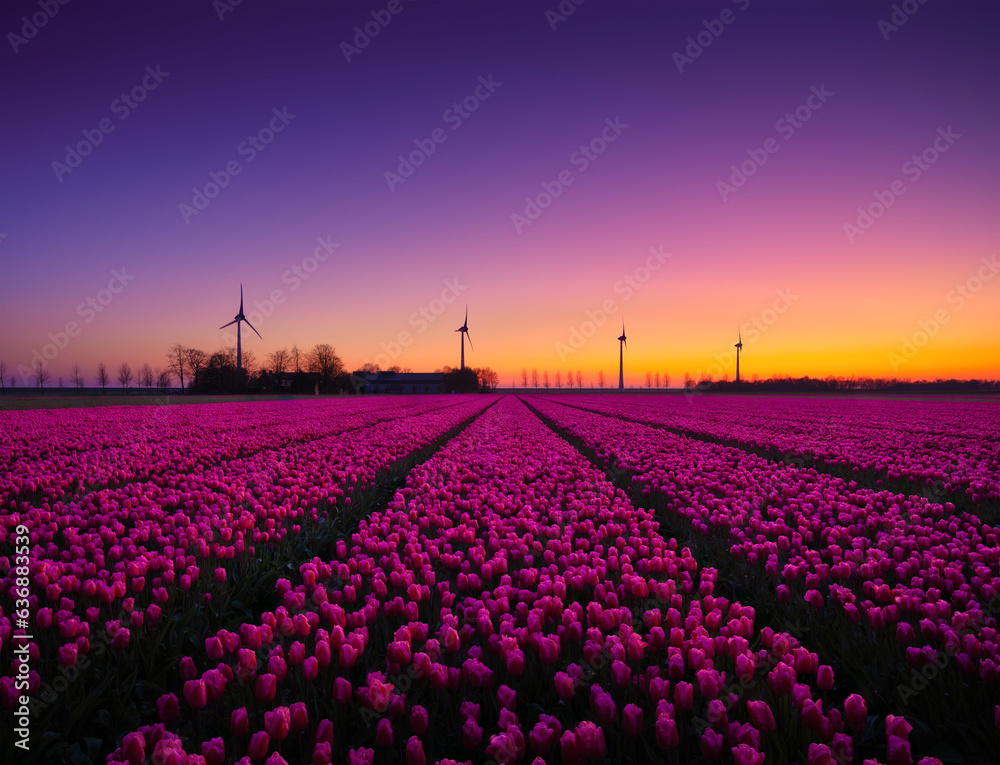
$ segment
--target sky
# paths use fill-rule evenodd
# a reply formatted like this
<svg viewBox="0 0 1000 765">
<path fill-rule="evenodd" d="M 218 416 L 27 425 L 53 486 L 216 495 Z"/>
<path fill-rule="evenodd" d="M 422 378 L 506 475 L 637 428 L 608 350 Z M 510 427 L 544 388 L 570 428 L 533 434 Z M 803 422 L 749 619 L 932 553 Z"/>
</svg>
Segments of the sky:
<svg viewBox="0 0 1000 765">
<path fill-rule="evenodd" d="M 246 0 L 2 2 L 0 15 L 0 357 L 25 386 L 34 360 L 42 358 L 54 384 L 77 364 L 92 386 L 98 364 L 166 367 L 166 349 L 177 342 L 211 352 L 236 341 L 231 328 L 243 288 L 245 314 L 262 337 L 243 329 L 243 347 L 262 361 L 275 349 L 331 343 L 350 370 L 369 362 L 426 371 L 459 364 L 461 326 L 468 308 L 467 365 L 494 368 L 505 386 L 529 369 L 616 381 L 623 320 L 625 385 L 644 385 L 647 371 L 682 379 L 735 377 L 735 342 L 742 339 L 741 376 L 840 376 L 1000 378 L 1000 5 L 995 2 L 632 2 L 387 0 L 374 3 Z"/>
</svg>

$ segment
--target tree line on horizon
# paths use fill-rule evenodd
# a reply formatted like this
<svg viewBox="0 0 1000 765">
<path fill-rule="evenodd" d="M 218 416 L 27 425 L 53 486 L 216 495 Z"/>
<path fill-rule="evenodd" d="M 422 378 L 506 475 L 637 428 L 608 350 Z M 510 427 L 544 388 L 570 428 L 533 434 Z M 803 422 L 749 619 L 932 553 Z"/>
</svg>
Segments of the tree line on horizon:
<svg viewBox="0 0 1000 765">
<path fill-rule="evenodd" d="M 104 362 L 98 363 L 96 381 L 103 394 L 110 385 L 128 393 L 134 384 L 140 390 L 163 392 L 174 387 L 171 381 L 178 380 L 180 388 L 196 393 L 223 393 L 274 386 L 282 376 L 293 375 L 289 392 L 312 393 L 318 384 L 322 392 L 353 391 L 352 378 L 334 347 L 323 342 L 304 352 L 295 345 L 270 352 L 262 365 L 252 350 L 244 351 L 242 375 L 237 374 L 235 348 L 223 347 L 211 354 L 176 343 L 168 349 L 166 368 L 154 368 L 147 362 L 134 368 L 126 362 L 111 370 Z M 769 392 L 792 391 L 1000 391 L 1000 381 L 987 379 L 915 381 L 905 378 L 827 376 L 822 378 L 778 376 L 760 380 L 755 373 L 750 380 L 730 381 L 728 374 L 716 381 L 709 376 L 696 380 L 686 372 L 683 386 L 686 391 L 723 392 L 739 390 Z M 445 375 L 445 389 L 465 392 L 497 390 L 500 376 L 489 367 L 460 369 L 444 366 L 433 371 Z M 582 370 L 557 371 L 550 377 L 549 370 L 521 370 L 521 388 L 563 389 L 585 388 Z M 630 390 L 669 388 L 670 375 L 657 372 L 645 372 L 645 386 L 629 385 Z M 0 358 L 0 394 L 17 387 L 14 370 Z M 39 359 L 32 370 L 33 387 L 43 390 L 53 377 Z M 358 371 L 409 373 L 412 369 L 395 365 L 383 370 L 379 365 L 368 362 Z M 78 391 L 87 387 L 79 365 L 73 365 L 69 384 Z M 609 383 L 602 369 L 588 388 L 606 389 Z M 63 377 L 58 377 L 58 388 L 65 388 Z"/>
<path fill-rule="evenodd" d="M 334 347 L 326 342 L 304 351 L 295 345 L 268 353 L 264 363 L 259 363 L 253 350 L 242 351 L 242 370 L 237 370 L 236 349 L 224 346 L 213 353 L 176 343 L 167 350 L 165 368 L 154 368 L 148 362 L 133 368 L 127 361 L 112 369 L 104 361 L 98 364 L 95 379 L 103 394 L 110 387 L 119 387 L 126 394 L 135 389 L 162 392 L 174 387 L 174 379 L 180 388 L 195 393 L 226 393 L 249 389 L 276 388 L 283 379 L 289 382 L 290 392 L 312 393 L 318 385 L 321 392 L 354 391 L 352 378 Z M 488 367 L 460 370 L 445 366 L 434 371 L 444 374 L 447 390 L 468 390 L 471 382 L 474 389 L 494 390 L 500 381 L 498 375 Z M 38 359 L 31 371 L 31 387 L 44 391 L 52 376 L 45 363 Z M 0 359 L 0 393 L 6 393 L 7 386 L 15 390 L 17 381 L 13 369 Z M 79 392 L 87 386 L 80 366 L 76 363 L 71 370 L 70 385 Z M 396 365 L 383 370 L 376 364 L 368 362 L 359 371 L 375 373 L 385 371 L 406 373 L 413 371 Z M 66 388 L 64 378 L 59 376 L 58 388 Z"/>
</svg>

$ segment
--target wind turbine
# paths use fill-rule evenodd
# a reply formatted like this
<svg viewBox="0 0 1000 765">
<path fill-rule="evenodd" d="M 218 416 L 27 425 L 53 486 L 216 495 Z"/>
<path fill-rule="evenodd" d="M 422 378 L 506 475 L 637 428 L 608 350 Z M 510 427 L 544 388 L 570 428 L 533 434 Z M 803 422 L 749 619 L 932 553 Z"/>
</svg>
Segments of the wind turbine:
<svg viewBox="0 0 1000 765">
<path fill-rule="evenodd" d="M 739 339 L 738 343 L 733 346 L 737 349 L 736 366 L 736 382 L 739 383 L 740 381 L 740 372 L 739 368 L 741 349 L 742 349 L 741 332 L 739 334 Z"/>
<path fill-rule="evenodd" d="M 619 382 L 619 390 L 624 390 L 623 379 L 623 348 L 627 348 L 626 336 L 624 326 L 624 320 L 623 322 L 623 329 L 622 334 L 618 339 L 620 343 L 620 359 Z"/>
<path fill-rule="evenodd" d="M 461 333 L 461 369 L 464 369 L 464 342 L 469 333 L 467 323 L 468 313 L 468 309 L 466 305 L 465 321 L 463 326 L 454 331 Z M 471 336 L 469 336 L 470 345 L 470 349 L 474 350 L 471 341 Z"/>
<path fill-rule="evenodd" d="M 235 323 L 237 326 L 237 370 L 242 370 L 241 339 L 241 322 L 246 322 L 251 329 L 262 339 L 258 332 L 246 318 L 243 312 L 243 292 L 241 283 L 240 292 L 240 305 L 239 312 L 232 321 L 220 328 L 221 329 L 228 327 Z"/>
</svg>

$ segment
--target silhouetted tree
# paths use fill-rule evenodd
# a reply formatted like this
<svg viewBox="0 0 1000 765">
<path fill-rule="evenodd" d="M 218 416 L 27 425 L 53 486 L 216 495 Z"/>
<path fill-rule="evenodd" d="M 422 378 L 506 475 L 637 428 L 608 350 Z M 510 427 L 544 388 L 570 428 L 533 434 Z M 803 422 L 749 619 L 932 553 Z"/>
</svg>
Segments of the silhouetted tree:
<svg viewBox="0 0 1000 765">
<path fill-rule="evenodd" d="M 495 390 L 499 383 L 499 375 L 487 366 L 482 368 L 474 368 L 473 371 L 477 376 L 479 389 L 484 392 L 489 392 Z"/>
<path fill-rule="evenodd" d="M 549 376 L 548 372 L 546 369 L 543 373 L 543 384 L 546 389 L 550 388 Z"/>
<path fill-rule="evenodd" d="M 525 390 L 527 388 L 528 378 L 528 373 L 526 368 L 523 368 L 521 374 L 522 386 Z"/>
<path fill-rule="evenodd" d="M 72 381 L 77 391 L 80 391 L 84 385 L 84 381 L 81 374 L 79 365 L 74 365 L 72 369 Z"/>
<path fill-rule="evenodd" d="M 106 387 L 110 379 L 107 370 L 106 366 L 102 361 L 98 366 L 97 380 L 102 389 L 102 393 L 106 392 Z"/>
<path fill-rule="evenodd" d="M 166 391 L 166 389 L 170 387 L 170 379 L 171 373 L 169 370 L 157 371 L 157 384 L 161 393 Z"/>
<path fill-rule="evenodd" d="M 328 387 L 332 379 L 344 371 L 344 364 L 331 345 L 323 343 L 315 345 L 310 353 L 309 358 L 310 371 L 319 373 L 324 387 Z"/>
<path fill-rule="evenodd" d="M 200 349 L 192 348 L 185 348 L 185 359 L 192 376 L 192 386 L 198 387 L 199 383 L 199 374 L 203 368 L 207 365 L 209 358 L 208 354 Z"/>
<path fill-rule="evenodd" d="M 499 383 L 499 375 L 489 367 L 485 367 L 480 374 L 480 382 L 484 390 L 488 392 L 495 391 Z"/>
<path fill-rule="evenodd" d="M 141 385 L 147 389 L 147 393 L 151 389 L 155 381 L 155 376 L 152 368 L 149 363 L 144 363 L 139 370 L 138 377 Z"/>
<path fill-rule="evenodd" d="M 289 363 L 289 352 L 285 347 L 272 352 L 268 356 L 268 362 L 272 370 L 276 375 L 280 375 L 284 373 Z"/>
<path fill-rule="evenodd" d="M 555 374 L 555 385 L 557 389 L 561 389 L 562 383 L 561 372 L 557 370 Z"/>
<path fill-rule="evenodd" d="M 44 390 L 44 383 L 50 379 L 50 374 L 46 369 L 46 363 L 40 358 L 35 360 L 34 371 L 34 377 L 36 385 L 39 389 Z"/>
<path fill-rule="evenodd" d="M 651 372 L 647 372 L 646 374 L 646 378 L 647 390 L 651 389 L 653 381 L 653 376 Z"/>
<path fill-rule="evenodd" d="M 117 379 L 121 385 L 124 393 L 132 380 L 133 374 L 132 370 L 128 362 L 123 362 L 119 368 Z"/>
<path fill-rule="evenodd" d="M 533 386 L 537 391 L 538 387 L 539 379 L 537 368 L 533 368 L 532 370 L 531 377 Z"/>
<path fill-rule="evenodd" d="M 302 354 L 297 345 L 293 345 L 290 352 L 290 357 L 289 359 L 292 367 L 295 373 L 298 373 L 302 371 L 301 365 L 302 361 Z"/>
<path fill-rule="evenodd" d="M 182 344 L 176 343 L 168 349 L 167 355 L 168 365 L 168 370 L 172 373 L 179 379 L 181 388 L 184 388 L 184 378 L 185 370 L 188 364 L 187 359 L 187 351 Z"/>
<path fill-rule="evenodd" d="M 599 388 L 604 389 L 606 380 L 605 375 L 602 369 L 598 375 L 598 382 Z"/>
<path fill-rule="evenodd" d="M 581 370 L 577 370 L 576 374 L 577 386 L 578 389 L 582 389 L 583 385 L 583 376 Z"/>
<path fill-rule="evenodd" d="M 247 379 L 254 376 L 258 370 L 258 364 L 255 353 L 251 350 L 244 350 L 242 353 L 242 368 Z"/>
<path fill-rule="evenodd" d="M 668 374 L 664 373 L 663 376 L 663 385 L 664 389 L 668 389 L 669 385 L 670 378 Z"/>
<path fill-rule="evenodd" d="M 7 366 L 5 360 L 0 360 L 0 391 L 5 395 L 6 385 Z"/>
</svg>

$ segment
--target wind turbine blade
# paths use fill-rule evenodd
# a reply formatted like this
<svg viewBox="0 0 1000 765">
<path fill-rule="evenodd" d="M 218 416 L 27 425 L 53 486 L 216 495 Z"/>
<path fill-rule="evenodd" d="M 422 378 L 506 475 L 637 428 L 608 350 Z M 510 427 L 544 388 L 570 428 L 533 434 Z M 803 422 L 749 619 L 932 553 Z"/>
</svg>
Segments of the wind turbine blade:
<svg viewBox="0 0 1000 765">
<path fill-rule="evenodd" d="M 223 326 L 219 328 L 222 329 L 232 325 L 236 323 L 236 320 L 234 320 Z"/>
<path fill-rule="evenodd" d="M 261 340 L 262 338 L 254 327 L 251 325 L 249 321 L 244 318 L 243 321 L 248 324 L 249 327 L 256 333 Z"/>
<path fill-rule="evenodd" d="M 241 292 L 240 305 L 240 311 L 239 311 L 242 316 L 243 312 L 243 295 L 242 282 L 240 288 Z"/>
<path fill-rule="evenodd" d="M 465 319 L 464 325 L 468 326 L 467 325 L 468 311 L 468 306 L 466 306 Z"/>
<path fill-rule="evenodd" d="M 470 347 L 470 349 L 474 351 L 473 345 L 472 345 L 471 341 L 471 337 L 466 329 L 465 334 L 466 338 L 469 339 Z"/>
</svg>

